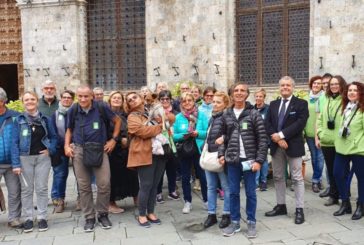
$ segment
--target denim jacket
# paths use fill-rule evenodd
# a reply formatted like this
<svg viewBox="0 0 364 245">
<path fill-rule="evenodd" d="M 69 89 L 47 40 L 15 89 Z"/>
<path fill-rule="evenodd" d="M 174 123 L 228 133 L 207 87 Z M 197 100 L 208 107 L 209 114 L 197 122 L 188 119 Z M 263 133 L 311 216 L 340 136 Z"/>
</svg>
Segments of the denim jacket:
<svg viewBox="0 0 364 245">
<path fill-rule="evenodd" d="M 4 164 L 9 165 L 11 164 L 11 148 L 13 136 L 14 127 L 17 126 L 14 124 L 15 118 L 20 114 L 17 112 L 12 110 L 6 109 L 6 111 L 2 116 L 4 119 L 4 124 L 2 132 L 0 135 L 0 164 Z"/>
<path fill-rule="evenodd" d="M 20 156 L 28 156 L 30 152 L 31 136 L 31 128 L 24 114 L 20 114 L 15 121 L 16 126 L 14 128 L 12 147 L 11 153 L 12 157 L 12 167 L 17 168 L 21 167 Z M 41 119 L 41 123 L 46 133 L 42 140 L 42 142 L 48 150 L 50 155 L 54 155 L 56 151 L 57 139 L 57 135 L 54 128 L 51 123 L 49 118 L 41 114 L 40 113 Z M 27 131 L 29 133 L 23 133 Z"/>
</svg>

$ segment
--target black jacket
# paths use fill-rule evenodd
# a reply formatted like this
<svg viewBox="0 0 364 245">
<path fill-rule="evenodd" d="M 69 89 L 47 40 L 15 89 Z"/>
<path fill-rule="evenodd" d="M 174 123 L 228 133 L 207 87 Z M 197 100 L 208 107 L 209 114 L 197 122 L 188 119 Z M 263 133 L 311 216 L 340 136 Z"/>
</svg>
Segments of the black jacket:
<svg viewBox="0 0 364 245">
<path fill-rule="evenodd" d="M 246 156 L 248 160 L 253 160 L 261 164 L 266 160 L 268 145 L 268 138 L 265 129 L 263 120 L 259 112 L 247 101 L 245 108 L 237 120 L 232 107 L 226 110 L 223 115 L 223 120 L 224 126 L 223 130 L 224 138 L 224 144 L 219 147 L 219 156 L 225 156 L 225 161 L 228 163 L 239 163 L 240 161 L 239 157 L 240 151 L 239 136 L 242 139 Z M 247 127 L 242 126 L 243 124 Z"/>
<path fill-rule="evenodd" d="M 223 122 L 223 117 L 222 119 L 223 112 L 220 112 L 215 115 L 212 115 L 212 116 L 209 123 L 209 133 L 206 139 L 206 141 L 208 145 L 208 151 L 211 152 L 217 152 L 218 150 L 219 145 L 215 144 L 216 139 L 222 136 Z"/>
<path fill-rule="evenodd" d="M 307 101 L 298 98 L 293 96 L 286 111 L 284 119 L 283 124 L 282 132 L 288 145 L 288 149 L 286 150 L 286 154 L 290 157 L 300 157 L 305 155 L 304 143 L 303 134 L 303 130 L 306 124 L 309 114 Z M 278 99 L 271 102 L 269 108 L 265 122 L 266 129 L 269 136 L 275 133 L 278 133 L 278 120 L 279 110 L 281 99 Z M 278 147 L 279 147 L 277 143 L 271 142 L 270 147 L 271 151 L 271 155 L 274 155 Z"/>
</svg>

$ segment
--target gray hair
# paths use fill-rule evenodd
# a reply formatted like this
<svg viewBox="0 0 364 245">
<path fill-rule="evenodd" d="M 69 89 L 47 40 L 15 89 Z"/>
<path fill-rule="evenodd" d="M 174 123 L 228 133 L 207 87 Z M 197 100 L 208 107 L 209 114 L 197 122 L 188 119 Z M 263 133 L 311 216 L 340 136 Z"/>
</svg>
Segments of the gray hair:
<svg viewBox="0 0 364 245">
<path fill-rule="evenodd" d="M 7 95 L 5 91 L 1 86 L 0 89 L 0 101 L 6 102 L 7 100 Z"/>
<path fill-rule="evenodd" d="M 46 81 L 42 83 L 42 88 L 46 87 L 47 86 L 54 86 L 56 89 L 56 83 L 54 81 L 50 80 L 46 80 Z"/>
<path fill-rule="evenodd" d="M 281 84 L 281 81 L 286 80 L 292 81 L 291 82 L 293 87 L 295 87 L 295 82 L 293 78 L 289 76 L 284 76 L 279 80 L 279 84 Z"/>
<path fill-rule="evenodd" d="M 103 94 L 104 91 L 102 87 L 94 87 L 93 90 L 93 92 L 97 91 L 101 91 Z"/>
</svg>

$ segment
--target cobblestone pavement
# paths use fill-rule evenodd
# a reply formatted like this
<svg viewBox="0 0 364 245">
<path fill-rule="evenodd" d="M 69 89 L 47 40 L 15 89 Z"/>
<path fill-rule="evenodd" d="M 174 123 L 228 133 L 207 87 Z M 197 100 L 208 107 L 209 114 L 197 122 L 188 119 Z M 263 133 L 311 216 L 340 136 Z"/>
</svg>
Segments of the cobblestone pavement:
<svg viewBox="0 0 364 245">
<path fill-rule="evenodd" d="M 49 230 L 45 232 L 38 232 L 36 226 L 33 232 L 25 234 L 21 229 L 11 229 L 7 227 L 7 214 L 0 215 L 0 244 L 56 245 L 109 244 L 143 244 L 147 245 L 156 244 L 212 244 L 290 244 L 294 245 L 313 244 L 364 244 L 364 218 L 358 221 L 351 221 L 351 215 L 346 215 L 339 217 L 335 217 L 331 214 L 340 206 L 326 207 L 322 204 L 326 201 L 311 191 L 309 180 L 313 169 L 308 164 L 306 178 L 305 209 L 306 222 L 300 226 L 293 223 L 294 213 L 294 193 L 287 189 L 288 194 L 287 199 L 288 215 L 270 218 L 264 216 L 264 212 L 271 210 L 276 203 L 274 188 L 271 180 L 269 180 L 269 189 L 265 192 L 257 191 L 258 200 L 257 217 L 258 238 L 248 240 L 244 234 L 246 230 L 245 217 L 245 197 L 243 187 L 241 192 L 242 214 L 243 218 L 241 222 L 242 231 L 231 237 L 223 237 L 217 225 L 203 231 L 202 223 L 207 216 L 207 211 L 203 207 L 199 191 L 193 194 L 193 208 L 190 214 L 182 214 L 183 201 L 168 200 L 164 192 L 165 203 L 157 205 L 156 211 L 163 225 L 154 225 L 150 228 L 143 228 L 138 225 L 135 218 L 137 212 L 130 197 L 117 203 L 125 209 L 125 213 L 109 215 L 114 226 L 109 230 L 103 230 L 98 225 L 93 233 L 83 233 L 84 220 L 80 212 L 73 211 L 76 204 L 75 178 L 71 169 L 67 187 L 67 204 L 64 214 L 53 214 L 53 207 L 50 201 L 48 210 L 49 216 Z M 355 209 L 355 198 L 357 194 L 355 176 L 352 186 L 352 204 Z M 221 213 L 222 201 L 218 200 L 218 206 Z M 6 190 L 3 179 L 1 184 L 6 195 Z"/>
</svg>

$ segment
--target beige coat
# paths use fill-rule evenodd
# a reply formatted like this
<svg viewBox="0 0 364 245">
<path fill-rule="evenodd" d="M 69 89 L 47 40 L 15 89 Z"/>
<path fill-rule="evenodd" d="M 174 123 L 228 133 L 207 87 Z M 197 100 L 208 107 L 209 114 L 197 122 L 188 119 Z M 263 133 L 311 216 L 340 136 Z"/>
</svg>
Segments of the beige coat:
<svg viewBox="0 0 364 245">
<path fill-rule="evenodd" d="M 143 166 L 152 165 L 152 143 L 151 138 L 161 133 L 162 129 L 162 125 L 145 125 L 148 119 L 140 113 L 136 112 L 137 113 L 133 112 L 129 114 L 127 121 L 128 127 L 128 133 L 131 138 L 129 149 L 129 153 L 127 167 L 132 168 Z"/>
</svg>

